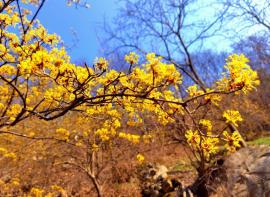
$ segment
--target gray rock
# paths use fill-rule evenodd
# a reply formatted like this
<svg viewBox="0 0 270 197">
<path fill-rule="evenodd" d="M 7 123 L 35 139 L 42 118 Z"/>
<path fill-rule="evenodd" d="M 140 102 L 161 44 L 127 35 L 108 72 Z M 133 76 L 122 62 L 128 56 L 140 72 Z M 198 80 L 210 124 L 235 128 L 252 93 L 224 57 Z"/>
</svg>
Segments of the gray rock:
<svg viewBox="0 0 270 197">
<path fill-rule="evenodd" d="M 225 175 L 224 176 L 224 183 L 222 183 L 222 187 L 228 191 L 217 193 L 212 196 L 228 196 L 228 194 L 232 197 L 270 197 L 270 146 L 259 145 L 261 146 L 252 146 L 240 149 L 240 150 L 226 158 L 224 164 Z"/>
</svg>

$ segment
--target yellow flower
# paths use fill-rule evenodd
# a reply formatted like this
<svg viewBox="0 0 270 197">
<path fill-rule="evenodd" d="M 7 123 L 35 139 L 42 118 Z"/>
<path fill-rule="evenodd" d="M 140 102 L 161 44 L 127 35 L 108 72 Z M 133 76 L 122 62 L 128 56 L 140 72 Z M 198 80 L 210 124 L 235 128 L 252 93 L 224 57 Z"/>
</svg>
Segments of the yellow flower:
<svg viewBox="0 0 270 197">
<path fill-rule="evenodd" d="M 15 186 L 19 186 L 20 184 L 20 179 L 16 178 L 12 178 L 11 183 Z"/>
<path fill-rule="evenodd" d="M 212 130 L 212 124 L 210 120 L 205 119 L 201 119 L 199 122 L 199 124 L 206 128 L 206 129 L 208 132 Z"/>
<path fill-rule="evenodd" d="M 95 63 L 94 61 L 94 65 L 99 69 L 102 70 L 106 70 L 108 67 L 108 62 L 105 58 L 101 57 L 100 58 L 96 58 Z"/>
<path fill-rule="evenodd" d="M 70 135 L 69 131 L 63 128 L 58 128 L 57 130 L 56 128 L 56 133 L 60 139 L 67 140 L 68 140 Z"/>
<path fill-rule="evenodd" d="M 14 121 L 17 115 L 21 112 L 22 108 L 23 107 L 19 104 L 15 104 L 11 105 L 7 112 L 7 114 L 10 118 L 11 121 Z"/>
<path fill-rule="evenodd" d="M 186 91 L 189 95 L 191 97 L 193 97 L 201 95 L 204 93 L 202 90 L 198 90 L 198 85 L 194 84 L 196 85 L 189 86 Z"/>
<path fill-rule="evenodd" d="M 138 144 L 140 141 L 140 135 L 131 134 L 122 132 L 120 132 L 118 136 L 120 137 L 118 138 L 122 138 L 127 140 L 135 144 Z"/>
<path fill-rule="evenodd" d="M 205 95 L 205 100 L 208 100 L 215 105 L 218 106 L 220 101 L 222 100 L 222 96 L 220 94 L 212 93 L 211 92 L 215 91 L 213 90 L 212 90 L 208 88 L 207 87 L 206 92 L 211 94 Z"/>
<path fill-rule="evenodd" d="M 44 190 L 42 189 L 33 187 L 30 192 L 30 194 L 34 195 L 36 197 L 42 197 L 44 192 Z"/>
<path fill-rule="evenodd" d="M 142 138 L 144 143 L 149 143 L 153 140 L 153 136 L 150 134 L 146 134 L 142 136 Z"/>
<path fill-rule="evenodd" d="M 230 110 L 226 110 L 225 112 L 224 110 L 223 116 L 226 120 L 226 123 L 231 123 L 235 125 L 236 126 L 237 126 L 239 125 L 235 122 L 241 121 L 243 120 L 240 113 L 238 112 L 240 111 Z"/>
<path fill-rule="evenodd" d="M 60 186 L 56 185 L 52 185 L 51 188 L 53 190 L 62 192 L 63 191 L 65 190 Z"/>
<path fill-rule="evenodd" d="M 226 142 L 228 142 L 225 145 L 225 146 L 230 152 L 234 152 L 235 151 L 237 147 L 241 147 L 240 141 L 241 143 L 241 137 L 238 132 L 235 131 L 231 134 L 230 134 L 226 131 L 224 131 L 223 134 L 224 137 Z"/>
<path fill-rule="evenodd" d="M 188 130 L 185 135 L 185 136 L 187 139 L 188 144 L 196 151 L 202 151 L 205 158 L 209 160 L 210 156 L 216 153 L 217 153 L 218 149 L 219 139 L 214 137 L 212 137 L 212 133 L 211 132 L 207 132 L 207 134 L 205 135 L 200 136 L 198 132 L 199 131 L 196 131 Z"/>
<path fill-rule="evenodd" d="M 190 130 L 186 131 L 186 132 L 185 136 L 187 140 L 187 141 L 190 145 L 190 146 L 194 147 L 192 146 L 197 146 L 199 144 L 200 140 L 200 134 L 199 136 L 198 131 L 195 131 Z"/>
<path fill-rule="evenodd" d="M 139 57 L 135 52 L 131 52 L 127 55 L 125 55 L 125 61 L 126 61 L 130 64 L 137 64 L 138 62 Z"/>
<path fill-rule="evenodd" d="M 206 136 L 208 137 L 203 137 L 202 140 L 201 147 L 203 151 L 206 158 L 209 159 L 210 156 L 216 153 L 217 153 L 218 149 L 218 145 L 219 141 L 218 139 L 213 137 L 210 137 Z"/>
<path fill-rule="evenodd" d="M 136 157 L 137 161 L 141 164 L 145 161 L 145 157 L 141 154 L 140 153 L 136 155 Z"/>
<path fill-rule="evenodd" d="M 4 154 L 8 152 L 5 148 L 1 147 L 0 148 L 0 154 Z"/>
<path fill-rule="evenodd" d="M 108 128 L 101 128 L 95 131 L 95 135 L 99 136 L 102 141 L 108 141 L 110 138 L 111 134 L 112 134 Z"/>
<path fill-rule="evenodd" d="M 17 158 L 16 154 L 11 152 L 5 154 L 2 156 L 13 159 L 14 160 L 18 159 Z"/>
<path fill-rule="evenodd" d="M 99 147 L 98 145 L 94 143 L 93 145 L 92 143 L 92 150 L 94 151 L 98 151 Z"/>
</svg>

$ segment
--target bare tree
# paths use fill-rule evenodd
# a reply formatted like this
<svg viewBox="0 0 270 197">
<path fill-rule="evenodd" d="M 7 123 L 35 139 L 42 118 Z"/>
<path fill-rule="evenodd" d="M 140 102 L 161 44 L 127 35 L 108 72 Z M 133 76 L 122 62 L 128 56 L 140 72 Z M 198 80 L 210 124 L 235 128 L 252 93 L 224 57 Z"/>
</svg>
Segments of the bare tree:
<svg viewBox="0 0 270 197">
<path fill-rule="evenodd" d="M 254 69 L 261 70 L 263 69 L 264 71 L 269 72 L 270 70 L 269 63 L 270 65 L 270 40 L 268 35 L 266 34 L 255 34 L 243 39 L 233 45 L 233 47 L 234 51 L 238 53 L 242 53 L 246 54 L 249 58 Z"/>
<path fill-rule="evenodd" d="M 201 77 L 204 82 L 208 87 L 212 86 L 215 82 L 216 81 L 222 77 L 223 67 L 224 64 L 225 66 L 226 59 L 228 56 L 228 52 L 222 51 L 223 52 L 218 52 L 213 50 L 207 49 L 209 50 L 203 50 L 198 53 L 192 53 L 193 63 L 199 68 L 200 68 Z"/>
<path fill-rule="evenodd" d="M 205 41 L 219 35 L 221 29 L 225 21 L 225 17 L 228 7 L 224 7 L 214 1 L 180 0 L 138 0 L 134 1 L 128 0 L 121 1 L 124 5 L 120 11 L 119 15 L 114 22 L 115 26 L 104 25 L 104 29 L 108 36 L 104 41 L 103 44 L 108 52 L 107 55 L 113 52 L 123 50 L 127 51 L 134 50 L 140 53 L 153 52 L 162 57 L 169 62 L 174 64 L 177 68 L 181 70 L 184 76 L 188 76 L 192 81 L 199 85 L 202 89 L 206 89 L 206 84 L 202 79 L 200 73 L 204 72 L 203 68 L 195 64 L 193 55 L 204 47 Z"/>
<path fill-rule="evenodd" d="M 229 8 L 228 13 L 228 17 L 230 18 L 232 26 L 236 27 L 232 29 L 239 35 L 246 35 L 246 34 L 250 35 L 255 32 L 266 32 L 270 33 L 270 22 L 269 18 L 270 10 L 270 1 L 268 0 L 222 0 L 224 5 L 228 6 Z"/>
</svg>

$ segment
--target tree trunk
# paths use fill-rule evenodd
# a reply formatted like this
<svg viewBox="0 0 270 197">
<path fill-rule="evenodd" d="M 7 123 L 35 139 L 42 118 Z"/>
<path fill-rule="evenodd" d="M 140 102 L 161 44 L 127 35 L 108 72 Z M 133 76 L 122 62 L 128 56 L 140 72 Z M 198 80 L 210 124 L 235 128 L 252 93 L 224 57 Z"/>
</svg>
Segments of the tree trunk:
<svg viewBox="0 0 270 197">
<path fill-rule="evenodd" d="M 206 186 L 207 181 L 205 177 L 206 177 L 204 173 L 204 175 L 198 173 L 198 177 L 195 182 L 190 186 L 192 187 L 190 187 L 193 194 L 194 194 L 198 197 L 209 197 L 209 192 Z"/>
<path fill-rule="evenodd" d="M 103 194 L 102 187 L 99 183 L 96 177 L 90 174 L 88 174 L 89 177 L 93 183 L 98 196 L 99 197 L 103 197 Z"/>
</svg>

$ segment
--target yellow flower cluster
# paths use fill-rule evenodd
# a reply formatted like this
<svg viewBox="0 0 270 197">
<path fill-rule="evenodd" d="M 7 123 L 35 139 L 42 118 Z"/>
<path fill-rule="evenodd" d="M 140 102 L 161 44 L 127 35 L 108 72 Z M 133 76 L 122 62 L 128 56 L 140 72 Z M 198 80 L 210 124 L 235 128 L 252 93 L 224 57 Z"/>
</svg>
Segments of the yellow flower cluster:
<svg viewBox="0 0 270 197">
<path fill-rule="evenodd" d="M 240 147 L 241 137 L 238 132 L 234 132 L 230 134 L 226 131 L 223 131 L 222 136 L 224 137 L 214 136 L 211 132 L 207 132 L 207 134 L 201 134 L 197 131 L 187 130 L 185 136 L 189 145 L 197 154 L 202 153 L 203 153 L 203 157 L 206 159 L 209 159 L 222 149 L 222 145 L 224 145 L 226 149 L 230 152 L 234 152 L 236 149 Z"/>
<path fill-rule="evenodd" d="M 143 142 L 146 143 L 150 143 L 153 139 L 153 135 L 149 134 L 146 134 L 142 136 Z"/>
<path fill-rule="evenodd" d="M 34 187 L 34 188 L 31 189 L 30 193 L 36 197 L 43 197 L 44 190 L 39 188 Z"/>
<path fill-rule="evenodd" d="M 17 119 L 25 117 L 31 113 L 45 118 L 49 118 L 72 106 L 76 107 L 90 115 L 106 113 L 109 116 L 118 120 L 111 120 L 104 123 L 103 128 L 97 129 L 96 135 L 106 140 L 115 135 L 116 131 L 121 125 L 119 120 L 121 115 L 115 111 L 115 104 L 122 106 L 125 109 L 139 109 L 131 113 L 127 122 L 130 126 L 137 126 L 143 123 L 139 113 L 140 111 L 144 112 L 148 111 L 157 114 L 158 121 L 165 125 L 174 121 L 167 114 L 183 113 L 182 105 L 167 103 L 168 112 L 164 111 L 162 106 L 155 105 L 154 99 L 163 99 L 177 102 L 182 101 L 176 95 L 172 85 L 177 85 L 181 83 L 181 75 L 172 64 L 163 63 L 161 58 L 152 53 L 146 56 L 147 62 L 141 66 L 137 66 L 129 75 L 115 70 L 109 69 L 109 62 L 104 58 L 98 58 L 94 63 L 94 67 L 76 65 L 70 62 L 70 58 L 67 54 L 65 48 L 60 47 L 60 38 L 54 34 L 49 34 L 45 28 L 36 20 L 26 33 L 15 34 L 9 28 L 14 25 L 20 26 L 20 22 L 17 10 L 10 8 L 8 12 L 0 16 L 6 23 L 3 33 L 3 39 L 7 41 L 0 44 L 0 50 L 1 62 L 10 62 L 0 67 L 0 74 L 5 77 L 5 81 L 1 81 L 0 98 L 0 113 L 6 111 L 6 114 L 9 118 L 7 123 L 10 124 Z M 138 64 L 138 55 L 132 52 L 124 58 L 130 63 Z M 14 87 L 6 82 L 14 80 L 15 75 L 21 83 L 16 83 L 15 87 L 17 91 L 13 94 Z M 26 12 L 23 22 L 25 24 L 29 24 L 27 17 L 31 12 Z M 8 106 L 4 105 L 10 100 L 15 101 Z M 68 135 L 63 132 L 63 139 L 68 139 Z M 25 3 L 34 3 L 34 1 L 25 1 Z M 83 105 L 84 102 L 89 102 L 89 105 Z M 92 107 L 94 105 L 99 107 Z"/>
<path fill-rule="evenodd" d="M 215 137 L 211 137 L 212 133 L 208 132 L 208 134 L 206 135 L 202 135 L 197 131 L 187 130 L 185 136 L 187 140 L 187 141 L 191 148 L 197 152 L 198 152 L 202 151 L 203 155 L 206 159 L 208 159 L 215 154 L 216 154 L 219 148 L 218 146 L 219 142 L 219 139 Z"/>
<path fill-rule="evenodd" d="M 236 126 L 238 126 L 237 122 L 240 121 L 242 121 L 243 120 L 240 113 L 238 112 L 240 111 L 231 110 L 227 110 L 223 112 L 223 116 L 226 120 L 226 123 L 231 123 L 235 125 Z"/>
<path fill-rule="evenodd" d="M 224 78 L 217 82 L 219 89 L 229 91 L 233 91 L 242 90 L 245 94 L 256 88 L 260 83 L 257 72 L 251 69 L 251 67 L 247 64 L 250 60 L 242 54 L 240 55 L 234 54 L 230 56 L 227 58 L 225 68 L 227 71 L 227 73 L 224 73 Z"/>
<path fill-rule="evenodd" d="M 224 131 L 220 134 L 218 135 L 214 135 L 212 131 L 212 124 L 210 120 L 205 119 L 201 119 L 202 120 L 199 120 L 200 129 L 203 131 L 195 130 L 196 131 L 191 130 L 187 130 L 185 134 L 185 136 L 187 140 L 187 142 L 194 152 L 196 154 L 202 159 L 202 157 L 203 157 L 208 160 L 209 159 L 217 153 L 222 150 L 222 146 L 226 148 L 228 152 L 234 152 L 237 148 L 241 146 L 241 143 L 240 145 L 242 139 L 238 132 L 235 131 L 230 134 L 226 131 Z M 242 120 L 242 119 L 238 111 L 228 110 L 224 112 L 224 116 L 226 119 L 228 123 L 232 123 L 237 126 L 236 122 Z"/>
<path fill-rule="evenodd" d="M 11 16 L 12 15 L 0 13 L 0 20 L 2 23 L 3 24 L 7 26 L 8 25 L 14 25 L 20 21 L 18 14 L 15 14 Z M 10 9 L 9 12 L 11 11 Z"/>
<path fill-rule="evenodd" d="M 122 138 L 127 140 L 135 144 L 139 143 L 140 141 L 140 135 L 131 134 L 122 132 L 119 133 L 119 138 Z"/>
<path fill-rule="evenodd" d="M 24 190 L 22 188 L 22 184 L 21 186 L 22 181 L 19 178 L 15 177 L 8 182 L 5 182 L 0 179 L 0 186 L 1 192 L 5 192 L 3 193 L 6 194 L 10 194 L 11 191 L 16 191 L 16 195 L 22 196 L 33 197 L 31 196 L 38 197 L 53 197 L 66 194 L 66 192 L 61 186 L 57 185 L 53 185 L 51 186 L 46 190 L 39 187 L 35 187 L 29 188 L 32 190 L 26 194 Z"/>
<path fill-rule="evenodd" d="M 56 129 L 57 138 L 64 140 L 68 140 L 67 141 L 69 140 L 70 132 L 67 130 L 63 128 L 60 128 Z"/>
<path fill-rule="evenodd" d="M 99 138 L 103 141 L 108 141 L 110 138 L 111 134 L 112 134 L 110 130 L 106 128 L 101 128 L 96 131 L 95 132 L 96 135 L 100 137 Z"/>
<path fill-rule="evenodd" d="M 57 185 L 52 185 L 51 188 L 53 190 L 63 192 L 64 190 L 61 186 Z"/>
<path fill-rule="evenodd" d="M 163 63 L 161 60 L 163 59 L 160 57 L 155 57 L 157 56 L 153 53 L 151 53 L 146 55 L 146 59 L 148 60 L 148 63 L 144 65 L 146 69 L 149 73 L 149 71 L 153 73 L 151 79 L 150 77 L 150 81 L 153 77 L 155 79 L 153 80 L 162 81 L 165 79 L 165 82 L 167 82 L 170 84 L 175 84 L 179 83 L 180 84 L 182 79 L 180 73 L 178 72 L 173 64 L 169 64 Z"/>
<path fill-rule="evenodd" d="M 21 112 L 22 106 L 19 104 L 14 104 L 10 106 L 7 112 L 7 114 L 10 118 L 11 121 L 14 121 L 16 119 L 16 115 L 20 113 Z"/>
<path fill-rule="evenodd" d="M 195 97 L 203 94 L 204 92 L 203 91 L 199 89 L 198 85 L 194 84 L 196 85 L 189 86 L 186 91 L 189 95 L 191 97 Z"/>
<path fill-rule="evenodd" d="M 7 158 L 11 158 L 12 160 L 16 160 L 17 158 L 16 154 L 12 152 L 9 152 L 6 148 L 0 147 L 0 155 Z"/>
</svg>

